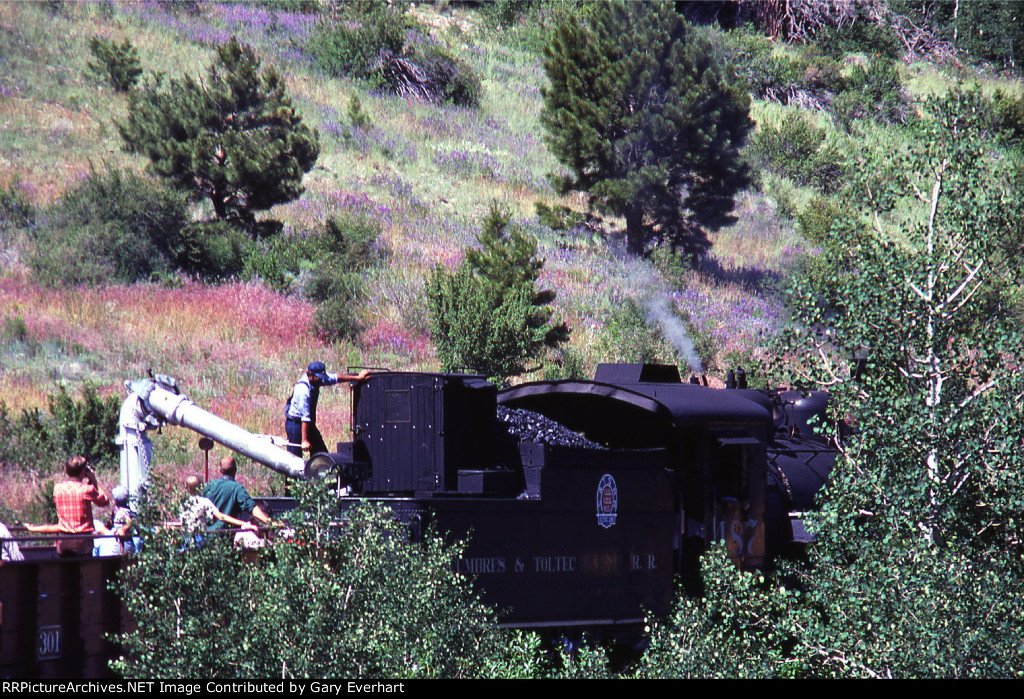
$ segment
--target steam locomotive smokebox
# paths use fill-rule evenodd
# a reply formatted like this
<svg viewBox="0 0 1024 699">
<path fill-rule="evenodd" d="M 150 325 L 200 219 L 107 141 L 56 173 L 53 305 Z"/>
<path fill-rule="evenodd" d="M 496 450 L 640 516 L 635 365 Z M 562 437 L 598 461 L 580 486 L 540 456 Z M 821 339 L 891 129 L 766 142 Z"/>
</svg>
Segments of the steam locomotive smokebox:
<svg viewBox="0 0 1024 699">
<path fill-rule="evenodd" d="M 497 394 L 496 387 L 479 376 L 418 373 L 375 374 L 358 387 L 355 397 L 353 426 L 357 453 L 364 454 L 370 464 L 371 475 L 363 485 L 363 493 L 413 493 L 454 492 L 458 490 L 458 472 L 484 469 L 494 466 Z"/>
</svg>

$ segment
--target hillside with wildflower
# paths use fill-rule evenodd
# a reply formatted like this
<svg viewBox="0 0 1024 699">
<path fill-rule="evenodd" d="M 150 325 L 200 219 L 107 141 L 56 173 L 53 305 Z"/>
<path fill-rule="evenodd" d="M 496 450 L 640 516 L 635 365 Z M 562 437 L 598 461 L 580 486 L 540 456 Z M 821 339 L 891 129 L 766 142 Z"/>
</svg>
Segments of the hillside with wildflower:
<svg viewBox="0 0 1024 699">
<path fill-rule="evenodd" d="M 940 93 L 966 75 L 1012 98 L 1021 94 L 1019 80 L 956 65 L 959 77 L 927 60 L 897 62 L 900 101 L 888 122 L 861 101 L 833 119 L 811 99 L 883 60 L 851 49 L 828 59 L 747 33 L 701 29 L 750 83 L 756 129 L 745 152 L 754 172 L 753 186 L 738 196 L 732 224 L 710 234 L 711 251 L 694 263 L 665 248 L 651 249 L 646 259 L 628 257 L 613 242 L 622 220 L 555 227 L 538 215 L 537 204 L 584 214 L 588 206 L 585 193 L 557 194 L 548 175 L 565 173 L 550 151 L 540 117 L 547 83 L 540 47 L 559 16 L 542 2 L 535 14 L 508 15 L 504 4 L 479 8 L 453 3 L 399 5 L 405 23 L 434 48 L 477 77 L 471 99 L 442 102 L 384 89 L 371 80 L 338 76 L 317 62 L 315 39 L 333 3 L 156 2 L 21 2 L 0 4 L 0 33 L 5 47 L 0 82 L 2 219 L 0 223 L 0 361 L 0 393 L 9 415 L 40 408 L 58 387 L 95 386 L 101 395 L 122 395 L 122 382 L 150 371 L 173 375 L 195 402 L 259 434 L 280 431 L 280 405 L 303 366 L 316 357 L 335 370 L 350 366 L 433 371 L 439 368 L 423 286 L 434 265 L 453 269 L 473 244 L 492 201 L 509 208 L 513 223 L 536 238 L 544 264 L 538 284 L 555 291 L 554 314 L 571 329 L 571 341 L 517 380 L 590 374 L 600 361 L 661 361 L 681 364 L 684 373 L 706 372 L 712 384 L 732 366 L 756 371 L 764 381 L 769 347 L 785 316 L 779 291 L 802 256 L 821 245 L 813 216 L 823 195 L 840 193 L 843 184 L 875 172 L 918 96 Z M 387 259 L 361 272 L 360 292 L 343 305 L 353 331 L 340 338 L 326 336 L 307 288 L 314 271 L 307 263 L 267 276 L 278 248 L 266 247 L 262 261 L 213 284 L 173 270 L 153 272 L 149 281 L 62 285 L 61 263 L 40 253 L 37 230 L 53 230 L 54 205 L 102 171 L 147 172 L 147 158 L 125 150 L 118 124 L 125 123 L 130 97 L 94 69 L 97 43 L 110 52 L 129 41 L 144 81 L 202 77 L 218 48 L 234 37 L 280 74 L 296 114 L 319 135 L 319 159 L 302 181 L 303 193 L 265 214 L 282 224 L 279 241 L 316 238 L 328 220 L 337 217 L 372 223 Z M 159 461 L 194 470 L 201 458 L 189 436 L 167 432 L 156 446 Z M 347 396 L 338 390 L 326 398 L 321 420 L 329 440 L 346 439 Z M 194 221 L 210 213 L 201 202 L 189 204 Z M 680 331 L 688 339 L 676 348 L 667 339 Z M 45 474 L 53 463 L 21 465 Z M 782 132 L 783 149 L 768 137 Z"/>
</svg>

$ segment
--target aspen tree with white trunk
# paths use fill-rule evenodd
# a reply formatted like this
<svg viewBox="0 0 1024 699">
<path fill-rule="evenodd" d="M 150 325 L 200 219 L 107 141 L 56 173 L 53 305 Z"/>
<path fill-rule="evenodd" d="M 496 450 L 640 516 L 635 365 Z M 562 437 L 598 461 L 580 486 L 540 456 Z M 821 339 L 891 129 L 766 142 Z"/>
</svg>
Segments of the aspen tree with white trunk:
<svg viewBox="0 0 1024 699">
<path fill-rule="evenodd" d="M 883 213 L 876 208 L 880 192 L 864 190 L 862 207 L 848 203 L 823 242 L 819 261 L 794 277 L 790 295 L 791 326 L 781 350 L 790 381 L 808 388 L 827 387 L 833 395 L 833 424 L 821 426 L 836 437 L 840 453 L 816 511 L 805 518 L 817 538 L 805 562 L 781 563 L 778 571 L 765 575 L 740 572 L 709 554 L 704 562 L 704 597 L 682 600 L 674 617 L 657 629 L 639 674 L 652 677 L 1012 677 L 1024 675 L 1024 602 L 1024 335 L 1021 330 L 1019 269 L 1024 213 L 1020 155 L 998 149 L 990 132 L 990 111 L 978 90 L 957 90 L 926 103 L 922 119 L 890 155 L 902 176 L 883 184 L 901 192 L 898 205 Z"/>
</svg>

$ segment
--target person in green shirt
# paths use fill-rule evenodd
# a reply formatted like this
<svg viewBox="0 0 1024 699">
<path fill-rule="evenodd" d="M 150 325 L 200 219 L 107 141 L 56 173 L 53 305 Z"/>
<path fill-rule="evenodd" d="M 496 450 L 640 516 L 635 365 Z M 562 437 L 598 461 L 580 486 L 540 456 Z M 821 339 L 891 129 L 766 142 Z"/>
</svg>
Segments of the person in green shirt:
<svg viewBox="0 0 1024 699">
<path fill-rule="evenodd" d="M 237 470 L 234 457 L 225 455 L 220 462 L 220 468 L 221 478 L 210 482 L 204 487 L 203 496 L 211 500 L 220 512 L 233 518 L 245 513 L 251 513 L 252 518 L 265 525 L 273 524 L 271 518 L 266 514 L 249 494 L 244 486 L 235 480 Z M 207 529 L 211 530 L 222 529 L 227 525 L 223 521 L 217 518 Z"/>
</svg>

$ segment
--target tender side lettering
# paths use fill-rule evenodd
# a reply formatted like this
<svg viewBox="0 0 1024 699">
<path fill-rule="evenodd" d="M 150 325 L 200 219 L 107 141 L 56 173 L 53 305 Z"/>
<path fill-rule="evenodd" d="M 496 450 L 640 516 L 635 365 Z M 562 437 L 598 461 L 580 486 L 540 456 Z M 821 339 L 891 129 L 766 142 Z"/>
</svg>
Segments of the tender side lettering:
<svg viewBox="0 0 1024 699">
<path fill-rule="evenodd" d="M 582 573 L 589 576 L 618 574 L 628 566 L 628 570 L 635 571 L 658 570 L 656 555 L 648 553 L 636 553 L 625 557 L 613 552 L 598 552 L 579 555 L 547 555 L 509 558 L 503 557 L 474 557 L 458 559 L 457 565 L 460 572 L 468 575 L 520 573 Z"/>
<path fill-rule="evenodd" d="M 481 557 L 479 558 L 465 558 L 460 560 L 460 571 L 467 574 L 500 573 L 504 573 L 506 569 L 505 557 Z"/>
<path fill-rule="evenodd" d="M 540 556 L 533 558 L 535 565 L 535 571 L 547 573 L 556 572 L 576 572 L 576 568 L 577 556 Z"/>
</svg>

